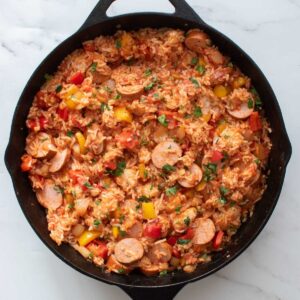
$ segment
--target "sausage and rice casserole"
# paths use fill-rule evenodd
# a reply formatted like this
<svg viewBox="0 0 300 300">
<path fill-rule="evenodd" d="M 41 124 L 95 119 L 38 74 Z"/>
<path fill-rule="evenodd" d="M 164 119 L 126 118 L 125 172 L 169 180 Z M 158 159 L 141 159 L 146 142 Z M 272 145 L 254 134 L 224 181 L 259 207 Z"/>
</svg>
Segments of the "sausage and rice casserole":
<svg viewBox="0 0 300 300">
<path fill-rule="evenodd" d="M 178 269 L 192 273 L 197 265 L 210 261 L 212 252 L 225 248 L 241 224 L 251 217 L 255 204 L 261 197 L 266 187 L 264 171 L 271 145 L 268 135 L 271 130 L 263 115 L 262 102 L 251 82 L 229 59 L 221 54 L 204 32 L 194 29 L 185 32 L 173 29 L 154 29 L 146 28 L 133 32 L 118 31 L 114 36 L 101 36 L 83 43 L 83 48 L 75 51 L 63 60 L 55 74 L 45 76 L 46 81 L 35 97 L 26 122 L 29 132 L 26 142 L 26 153 L 22 156 L 21 169 L 27 171 L 39 203 L 46 208 L 48 225 L 51 238 L 59 245 L 63 242 L 68 243 L 87 259 L 108 270 L 125 275 L 137 268 L 147 275 L 163 274 Z"/>
</svg>

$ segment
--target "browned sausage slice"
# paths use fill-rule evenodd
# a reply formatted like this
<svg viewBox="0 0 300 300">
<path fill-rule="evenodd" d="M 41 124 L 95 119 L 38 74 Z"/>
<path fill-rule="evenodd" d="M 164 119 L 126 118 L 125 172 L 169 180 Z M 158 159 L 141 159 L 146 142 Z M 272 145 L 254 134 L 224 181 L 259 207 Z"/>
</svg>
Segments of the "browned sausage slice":
<svg viewBox="0 0 300 300">
<path fill-rule="evenodd" d="M 247 103 L 242 103 L 239 109 L 232 110 L 228 110 L 228 113 L 232 116 L 237 119 L 243 119 L 248 118 L 251 114 L 253 112 L 254 108 L 249 108 Z"/>
<path fill-rule="evenodd" d="M 62 205 L 63 199 L 62 195 L 58 188 L 52 183 L 47 183 L 47 181 L 43 189 L 36 192 L 37 198 L 40 204 L 46 208 L 48 209 L 55 210 Z"/>
<path fill-rule="evenodd" d="M 130 237 L 135 238 L 140 238 L 142 236 L 143 232 L 143 226 L 141 222 L 137 221 L 127 230 L 127 233 Z"/>
<path fill-rule="evenodd" d="M 68 160 L 70 156 L 70 150 L 68 149 L 64 149 L 63 151 L 59 152 L 57 152 L 55 156 L 50 160 L 50 166 L 49 171 L 53 173 L 58 171 L 65 165 Z"/>
<path fill-rule="evenodd" d="M 146 275 L 147 276 L 152 276 L 156 275 L 159 271 L 159 269 L 158 265 L 153 265 L 148 257 L 144 256 L 139 263 L 139 267 L 142 273 Z"/>
<path fill-rule="evenodd" d="M 186 173 L 184 178 L 178 180 L 178 183 L 182 186 L 186 188 L 191 188 L 197 185 L 201 181 L 202 177 L 202 171 L 200 167 L 196 164 L 192 164 L 192 165 Z"/>
<path fill-rule="evenodd" d="M 109 271 L 111 271 L 117 273 L 125 272 L 126 274 L 130 272 L 131 270 L 132 269 L 125 265 L 124 265 L 117 261 L 116 257 L 114 255 L 110 255 L 106 264 L 107 267 Z"/>
<path fill-rule="evenodd" d="M 200 53 L 202 52 L 203 48 L 204 48 L 210 45 L 210 40 L 208 36 L 202 31 L 198 29 L 193 29 L 188 32 L 186 37 L 185 40 L 185 44 L 187 48 L 195 52 Z"/>
<path fill-rule="evenodd" d="M 172 255 L 172 248 L 169 244 L 165 242 L 161 242 L 161 243 L 154 244 L 152 248 L 149 251 L 147 255 L 153 264 L 164 263 L 168 262 L 171 259 Z"/>
<path fill-rule="evenodd" d="M 144 88 L 143 85 L 135 85 L 123 86 L 117 85 L 117 90 L 119 94 L 120 94 L 124 97 L 130 98 L 132 97 L 136 97 L 140 96 L 143 92 Z"/>
<path fill-rule="evenodd" d="M 153 164 L 158 168 L 162 168 L 165 164 L 168 164 L 172 166 L 176 164 L 181 156 L 182 156 L 182 151 L 179 145 L 173 141 L 172 140 L 168 140 L 160 143 L 155 147 L 153 151 L 151 156 Z"/>
<path fill-rule="evenodd" d="M 144 250 L 142 245 L 141 242 L 134 238 L 125 238 L 117 243 L 115 247 L 115 256 L 117 260 L 121 263 L 128 264 L 136 261 L 142 258 L 143 254 L 144 254 Z"/>
<path fill-rule="evenodd" d="M 109 79 L 112 73 L 112 71 L 110 67 L 106 65 L 102 65 L 102 66 L 96 68 L 98 69 L 93 72 L 92 73 L 93 79 L 93 83 L 100 84 L 105 81 Z"/>
<path fill-rule="evenodd" d="M 202 245 L 206 244 L 211 241 L 214 237 L 216 229 L 215 230 L 215 226 L 212 220 L 208 218 L 209 219 L 202 218 L 200 218 L 196 220 L 195 221 L 196 228 L 194 232 L 193 243 L 197 245 Z"/>
</svg>

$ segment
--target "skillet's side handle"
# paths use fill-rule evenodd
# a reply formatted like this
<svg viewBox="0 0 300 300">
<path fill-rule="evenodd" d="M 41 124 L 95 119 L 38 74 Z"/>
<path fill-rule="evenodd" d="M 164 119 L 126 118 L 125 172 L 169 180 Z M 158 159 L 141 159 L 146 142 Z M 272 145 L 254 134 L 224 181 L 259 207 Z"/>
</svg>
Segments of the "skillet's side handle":
<svg viewBox="0 0 300 300">
<path fill-rule="evenodd" d="M 82 26 L 80 27 L 79 31 L 80 31 L 88 27 L 109 19 L 109 18 L 106 13 L 108 9 L 115 0 L 100 0 L 90 14 Z M 185 0 L 169 0 L 174 7 L 175 8 L 175 12 L 172 16 L 179 17 L 189 20 L 193 22 L 205 24 L 205 23 L 189 5 Z"/>
<path fill-rule="evenodd" d="M 136 300 L 173 300 L 176 295 L 176 294 L 185 286 L 181 284 L 179 285 L 168 287 L 146 288 L 139 288 L 121 287 L 130 297 L 131 299 Z"/>
<path fill-rule="evenodd" d="M 173 6 L 174 6 L 175 10 L 174 16 L 180 17 L 191 21 L 193 22 L 205 24 L 205 23 L 199 16 L 190 6 L 185 0 L 169 0 Z"/>
</svg>

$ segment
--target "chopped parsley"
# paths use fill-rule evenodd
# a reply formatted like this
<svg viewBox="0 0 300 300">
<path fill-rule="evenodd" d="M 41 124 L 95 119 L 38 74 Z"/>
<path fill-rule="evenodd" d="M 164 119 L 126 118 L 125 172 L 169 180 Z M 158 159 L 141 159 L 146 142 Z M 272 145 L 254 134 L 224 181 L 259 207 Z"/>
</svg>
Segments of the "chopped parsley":
<svg viewBox="0 0 300 300">
<path fill-rule="evenodd" d="M 167 270 L 164 270 L 160 272 L 159 275 L 160 276 L 166 276 L 168 272 Z"/>
<path fill-rule="evenodd" d="M 150 76 L 152 74 L 152 70 L 149 68 L 147 68 L 144 73 L 146 77 L 147 76 Z"/>
<path fill-rule="evenodd" d="M 196 66 L 196 71 L 202 75 L 204 74 L 206 70 L 204 66 L 199 64 L 199 65 Z"/>
<path fill-rule="evenodd" d="M 62 89 L 62 85 L 57 85 L 56 90 L 55 88 L 56 93 L 59 93 Z"/>
<path fill-rule="evenodd" d="M 125 273 L 125 269 L 121 268 L 120 268 L 116 271 L 120 274 L 124 274 Z"/>
<path fill-rule="evenodd" d="M 147 91 L 151 90 L 154 86 L 155 85 L 155 81 L 152 81 L 151 83 L 144 87 L 144 90 Z"/>
<path fill-rule="evenodd" d="M 254 107 L 253 100 L 251 99 L 249 99 L 247 104 L 249 109 L 250 109 Z"/>
<path fill-rule="evenodd" d="M 220 194 L 226 196 L 224 195 L 228 194 L 229 190 L 223 186 L 220 186 L 219 191 L 220 189 Z"/>
<path fill-rule="evenodd" d="M 257 109 L 261 109 L 262 105 L 263 104 L 259 95 L 258 94 L 258 93 L 254 87 L 253 86 L 250 90 L 250 91 L 254 97 L 255 106 Z"/>
<path fill-rule="evenodd" d="M 141 196 L 136 199 L 140 202 L 146 202 L 150 201 L 150 198 L 144 195 Z"/>
<path fill-rule="evenodd" d="M 167 191 L 165 191 L 167 196 L 169 197 L 175 195 L 177 192 L 177 187 L 175 186 L 171 187 L 170 187 L 165 190 Z"/>
<path fill-rule="evenodd" d="M 222 195 L 220 199 L 219 197 L 219 202 L 222 204 L 226 204 L 227 203 L 227 199 L 223 196 Z"/>
<path fill-rule="evenodd" d="M 117 163 L 117 165 L 116 169 L 112 170 L 110 169 L 106 169 L 106 173 L 115 177 L 121 176 L 123 174 L 124 170 L 126 167 L 126 163 L 125 161 L 121 161 Z"/>
<path fill-rule="evenodd" d="M 60 187 L 62 186 L 55 185 L 54 188 L 54 190 L 58 193 L 59 193 L 63 194 L 64 192 L 64 188 Z"/>
<path fill-rule="evenodd" d="M 175 209 L 175 210 L 177 214 L 181 212 L 180 211 L 182 207 L 183 206 L 177 206 Z"/>
<path fill-rule="evenodd" d="M 202 111 L 200 107 L 199 106 L 195 106 L 193 114 L 196 118 L 198 118 L 202 116 Z"/>
<path fill-rule="evenodd" d="M 198 81 L 198 80 L 193 77 L 190 77 L 189 80 L 193 83 L 195 87 L 199 88 L 200 86 L 199 82 Z"/>
<path fill-rule="evenodd" d="M 93 224 L 94 224 L 95 227 L 98 227 L 101 223 L 101 221 L 99 220 L 94 220 Z"/>
<path fill-rule="evenodd" d="M 190 218 L 187 216 L 184 220 L 184 224 L 187 226 L 191 225 L 190 224 Z"/>
<path fill-rule="evenodd" d="M 213 163 L 209 163 L 206 165 L 204 165 L 204 181 L 207 182 L 208 182 L 214 179 L 217 171 L 217 165 Z"/>
<path fill-rule="evenodd" d="M 102 113 L 103 112 L 106 110 L 108 110 L 109 112 L 110 109 L 107 103 L 101 103 L 100 108 Z"/>
<path fill-rule="evenodd" d="M 68 203 L 68 209 L 73 209 L 74 207 L 74 203 L 70 203 L 69 205 Z"/>
<path fill-rule="evenodd" d="M 260 164 L 260 160 L 257 158 L 253 161 L 258 165 Z"/>
<path fill-rule="evenodd" d="M 145 146 L 149 144 L 149 141 L 144 137 L 142 137 L 141 140 L 140 144 L 141 146 Z"/>
<path fill-rule="evenodd" d="M 159 94 L 158 93 L 154 93 L 153 96 L 155 99 L 159 99 Z"/>
<path fill-rule="evenodd" d="M 120 229 L 119 232 L 120 236 L 123 237 L 126 235 L 126 231 L 124 231 Z"/>
<path fill-rule="evenodd" d="M 121 215 L 119 219 L 120 224 L 122 224 L 123 223 L 125 219 L 125 215 Z"/>
<path fill-rule="evenodd" d="M 191 60 L 191 65 L 196 65 L 198 61 L 198 58 L 197 57 L 193 57 Z"/>
<path fill-rule="evenodd" d="M 168 126 L 168 122 L 165 114 L 163 114 L 158 117 L 158 122 L 165 127 L 166 127 Z"/>
<path fill-rule="evenodd" d="M 177 242 L 177 244 L 184 245 L 188 244 L 191 240 L 189 239 L 178 239 Z"/>
<path fill-rule="evenodd" d="M 96 200 L 95 203 L 97 206 L 100 205 L 101 201 L 100 200 Z"/>
<path fill-rule="evenodd" d="M 91 67 L 90 67 L 92 72 L 95 72 L 97 68 L 97 62 L 93 62 L 91 65 Z"/>
<path fill-rule="evenodd" d="M 115 47 L 118 49 L 120 49 L 122 46 L 121 40 L 117 39 L 115 42 Z"/>
<path fill-rule="evenodd" d="M 176 170 L 176 168 L 175 167 L 170 165 L 171 164 L 165 164 L 162 168 L 162 169 L 165 173 L 169 173 Z"/>
<path fill-rule="evenodd" d="M 91 189 L 92 189 L 92 185 L 88 182 L 85 182 L 84 185 L 86 188 Z"/>
<path fill-rule="evenodd" d="M 119 100 L 121 97 L 122 96 L 118 93 L 117 93 L 114 98 L 115 100 Z"/>
</svg>

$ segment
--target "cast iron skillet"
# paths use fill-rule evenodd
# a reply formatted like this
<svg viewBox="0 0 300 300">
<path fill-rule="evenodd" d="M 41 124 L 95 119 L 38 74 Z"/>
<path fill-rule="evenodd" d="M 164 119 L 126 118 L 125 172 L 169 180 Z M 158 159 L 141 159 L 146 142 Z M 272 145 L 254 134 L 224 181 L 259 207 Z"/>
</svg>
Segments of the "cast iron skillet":
<svg viewBox="0 0 300 300">
<path fill-rule="evenodd" d="M 48 55 L 35 71 L 28 82 L 20 98 L 15 111 L 12 124 L 10 138 L 5 155 L 5 162 L 12 179 L 16 195 L 23 211 L 28 221 L 36 233 L 49 249 L 61 259 L 69 265 L 82 273 L 101 281 L 119 286 L 134 299 L 172 299 L 182 287 L 188 283 L 201 279 L 215 272 L 225 266 L 243 252 L 257 236 L 267 222 L 272 213 L 280 194 L 285 174 L 287 164 L 291 156 L 291 145 L 287 134 L 278 103 L 271 87 L 262 72 L 250 57 L 231 40 L 205 23 L 191 8 L 184 0 L 169 0 L 175 8 L 175 14 L 151 13 L 142 13 L 128 14 L 115 17 L 107 17 L 106 11 L 114 0 L 101 0 L 96 6 L 80 29 L 74 34 L 63 42 Z M 264 194 L 263 198 L 256 206 L 255 212 L 250 221 L 243 225 L 235 236 L 231 245 L 222 252 L 215 254 L 211 262 L 200 266 L 191 274 L 180 272 L 161 277 L 146 277 L 138 273 L 133 273 L 128 276 L 106 273 L 85 259 L 68 245 L 57 246 L 51 239 L 48 232 L 44 209 L 39 205 L 33 192 L 27 174 L 20 172 L 20 158 L 24 151 L 27 132 L 25 122 L 28 112 L 35 94 L 43 83 L 44 73 L 53 73 L 64 57 L 80 46 L 83 41 L 94 38 L 99 35 L 112 35 L 119 28 L 130 30 L 135 30 L 143 27 L 171 27 L 185 30 L 196 27 L 205 30 L 222 52 L 230 56 L 243 72 L 251 78 L 261 97 L 264 101 L 265 112 L 273 130 L 271 136 L 273 147 L 270 154 L 269 167 L 268 187 Z"/>
</svg>

